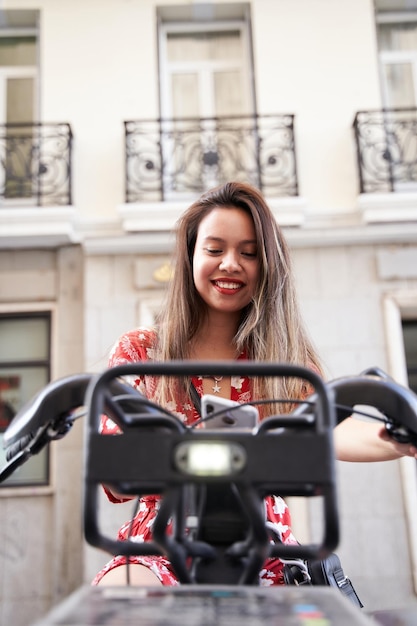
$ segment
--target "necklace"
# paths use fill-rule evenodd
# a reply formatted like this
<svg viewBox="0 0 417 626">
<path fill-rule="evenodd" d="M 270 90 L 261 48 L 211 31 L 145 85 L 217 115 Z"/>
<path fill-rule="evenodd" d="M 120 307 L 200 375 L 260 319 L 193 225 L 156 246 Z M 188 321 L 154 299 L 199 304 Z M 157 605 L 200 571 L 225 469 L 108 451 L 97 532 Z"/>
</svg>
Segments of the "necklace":
<svg viewBox="0 0 417 626">
<path fill-rule="evenodd" d="M 221 388 L 218 383 L 223 380 L 223 376 L 218 377 L 214 376 L 212 377 L 214 380 L 214 385 L 212 388 L 214 393 L 220 393 L 221 389 Z"/>
<path fill-rule="evenodd" d="M 223 380 L 223 376 L 204 376 L 204 378 L 210 378 L 214 380 L 214 384 L 212 387 L 213 392 L 216 393 L 220 393 L 221 389 L 220 385 L 218 384 Z"/>
</svg>

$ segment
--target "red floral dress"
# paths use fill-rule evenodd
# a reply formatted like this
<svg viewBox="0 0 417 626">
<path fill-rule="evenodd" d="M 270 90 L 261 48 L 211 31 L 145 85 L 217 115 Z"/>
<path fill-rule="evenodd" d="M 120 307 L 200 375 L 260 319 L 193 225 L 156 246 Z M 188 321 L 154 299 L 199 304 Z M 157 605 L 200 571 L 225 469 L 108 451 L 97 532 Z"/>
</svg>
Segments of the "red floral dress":
<svg viewBox="0 0 417 626">
<path fill-rule="evenodd" d="M 154 357 L 155 332 L 148 329 L 140 328 L 123 335 L 112 350 L 109 361 L 109 367 L 135 362 L 152 361 Z M 128 536 L 132 539 L 140 542 L 152 540 L 152 526 L 159 507 L 159 496 L 143 496 L 140 501 L 139 511 L 133 521 L 129 520 L 119 529 L 118 540 L 126 540 Z M 265 499 L 266 518 L 274 527 L 284 543 L 297 543 L 292 533 L 290 513 L 284 500 L 277 496 L 270 496 Z M 169 561 L 164 557 L 156 556 L 130 556 L 128 562 L 143 565 L 149 568 L 164 585 L 178 585 L 179 583 Z M 260 585 L 266 586 L 283 584 L 283 563 L 279 558 L 267 559 L 260 573 Z M 247 402 L 251 400 L 249 378 L 236 376 L 231 378 L 231 399 L 240 402 Z M 165 407 L 179 417 L 185 424 L 190 425 L 200 417 L 192 403 L 177 405 L 173 403 Z M 108 572 L 116 567 L 126 564 L 126 557 L 115 555 L 95 577 L 92 584 L 96 585 Z M 145 376 L 132 381 L 135 387 L 147 397 L 152 397 L 152 378 Z M 118 428 L 109 418 L 103 417 L 101 427 L 102 434 L 117 434 Z M 203 394 L 202 377 L 193 377 L 192 381 L 200 396 Z M 110 502 L 122 502 L 126 500 L 115 498 L 110 492 L 106 490 Z M 238 358 L 245 359 L 243 354 Z"/>
</svg>

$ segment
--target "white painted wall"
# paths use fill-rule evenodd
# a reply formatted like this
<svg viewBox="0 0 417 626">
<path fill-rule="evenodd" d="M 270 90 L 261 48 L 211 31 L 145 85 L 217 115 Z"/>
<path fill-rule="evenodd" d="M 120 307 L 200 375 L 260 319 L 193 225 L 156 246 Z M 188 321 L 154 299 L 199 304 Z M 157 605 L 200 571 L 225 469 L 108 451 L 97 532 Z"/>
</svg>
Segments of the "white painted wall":
<svg viewBox="0 0 417 626">
<path fill-rule="evenodd" d="M 372 2 L 365 0 L 306 0 L 302 2 L 289 0 L 261 0 L 253 11 L 256 70 L 260 113 L 284 112 L 295 113 L 297 151 L 300 180 L 300 194 L 306 198 L 310 212 L 352 211 L 356 204 L 357 187 L 352 124 L 356 111 L 380 106 L 373 10 Z"/>
</svg>

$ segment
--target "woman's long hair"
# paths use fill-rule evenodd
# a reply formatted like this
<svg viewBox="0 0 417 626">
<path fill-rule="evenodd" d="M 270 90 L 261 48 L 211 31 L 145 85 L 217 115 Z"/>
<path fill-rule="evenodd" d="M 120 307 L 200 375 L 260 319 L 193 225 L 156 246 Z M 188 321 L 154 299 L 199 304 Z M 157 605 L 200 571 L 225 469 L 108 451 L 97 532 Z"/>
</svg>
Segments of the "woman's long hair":
<svg viewBox="0 0 417 626">
<path fill-rule="evenodd" d="M 322 370 L 319 358 L 308 336 L 301 317 L 294 286 L 289 250 L 281 230 L 261 193 L 255 188 L 247 184 L 238 182 L 229 182 L 205 193 L 186 210 L 177 223 L 176 244 L 173 261 L 173 274 L 167 290 L 165 305 L 157 321 L 157 340 L 155 358 L 160 361 L 189 359 L 191 343 L 204 322 L 207 311 L 206 305 L 196 289 L 193 278 L 193 256 L 200 222 L 215 208 L 240 208 L 252 217 L 255 229 L 260 268 L 260 274 L 256 292 L 248 306 L 242 312 L 240 323 L 235 336 L 235 346 L 238 354 L 244 350 L 249 360 L 293 364 L 312 368 L 320 374 Z M 300 379 L 253 378 L 253 400 L 273 398 L 299 399 L 307 394 L 305 384 Z M 161 380 L 158 396 L 162 403 L 173 397 L 167 392 L 173 381 Z M 272 406 L 264 413 L 279 412 L 279 407 Z"/>
</svg>

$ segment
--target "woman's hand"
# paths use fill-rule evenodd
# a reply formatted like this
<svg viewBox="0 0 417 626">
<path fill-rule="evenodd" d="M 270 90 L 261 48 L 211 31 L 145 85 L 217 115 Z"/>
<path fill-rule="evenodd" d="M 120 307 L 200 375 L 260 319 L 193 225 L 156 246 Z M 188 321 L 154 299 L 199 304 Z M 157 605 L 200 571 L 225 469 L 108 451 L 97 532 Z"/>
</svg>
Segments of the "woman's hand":
<svg viewBox="0 0 417 626">
<path fill-rule="evenodd" d="M 390 437 L 385 428 L 378 424 L 364 421 L 349 416 L 334 429 L 334 440 L 336 457 L 338 460 L 354 462 L 370 462 L 394 460 L 405 456 L 409 456 L 417 458 L 417 448 L 409 444 L 400 444 Z"/>
<path fill-rule="evenodd" d="M 390 447 L 394 449 L 398 454 L 399 457 L 406 456 L 415 457 L 417 460 L 417 447 L 416 447 L 409 443 L 400 443 L 396 441 L 390 436 L 385 427 L 381 427 L 379 433 L 379 437 L 384 441 L 390 444 Z"/>
</svg>

